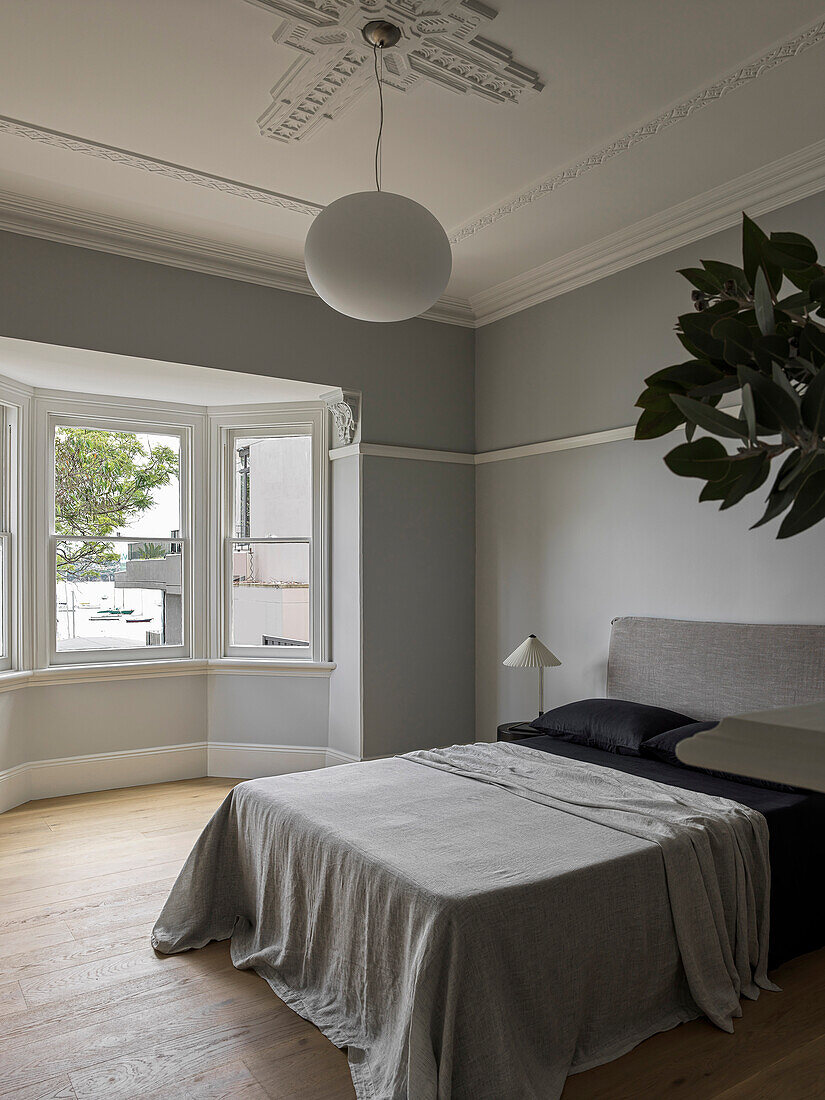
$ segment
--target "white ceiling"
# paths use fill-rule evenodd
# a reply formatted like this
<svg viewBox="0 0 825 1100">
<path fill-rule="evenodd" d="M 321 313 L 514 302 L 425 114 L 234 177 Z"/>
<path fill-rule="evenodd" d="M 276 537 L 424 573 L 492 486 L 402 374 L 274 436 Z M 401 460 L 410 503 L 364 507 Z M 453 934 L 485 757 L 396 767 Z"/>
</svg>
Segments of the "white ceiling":
<svg viewBox="0 0 825 1100">
<path fill-rule="evenodd" d="M 245 276 L 304 287 L 301 248 L 314 210 L 348 191 L 370 188 L 377 108 L 371 85 L 344 110 L 299 142 L 286 143 L 261 134 L 257 120 L 273 102 L 269 91 L 306 55 L 272 36 L 285 33 L 280 8 L 359 25 L 384 9 L 476 17 L 479 34 L 512 52 L 514 63 L 536 72 L 544 87 L 501 104 L 421 77 L 406 93 L 387 88 L 383 175 L 384 188 L 408 194 L 432 209 L 454 238 L 454 272 L 447 295 L 476 305 L 504 283 L 577 254 L 634 225 L 740 178 L 765 178 L 764 168 L 825 141 L 825 115 L 814 106 L 825 98 L 824 0 L 634 0 L 620 4 L 601 0 L 387 0 L 253 0 L 2 0 L 0 24 L 0 225 L 117 249 L 168 245 L 178 261 L 211 255 L 214 267 L 249 264 Z M 300 73 L 289 87 L 301 93 Z"/>
<path fill-rule="evenodd" d="M 197 394 L 199 404 L 208 406 L 255 404 L 317 400 L 322 394 L 331 390 L 330 386 L 190 365 L 162 362 L 140 358 L 0 337 L 0 377 L 16 380 L 34 389 L 58 390 L 192 405 L 192 395 Z"/>
</svg>

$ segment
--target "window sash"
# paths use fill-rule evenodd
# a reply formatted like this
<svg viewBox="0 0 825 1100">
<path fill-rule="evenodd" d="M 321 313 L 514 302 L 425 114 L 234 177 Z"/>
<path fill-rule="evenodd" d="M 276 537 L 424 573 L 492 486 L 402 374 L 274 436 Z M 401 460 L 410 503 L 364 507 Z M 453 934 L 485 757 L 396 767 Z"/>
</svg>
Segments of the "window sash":
<svg viewBox="0 0 825 1100">
<path fill-rule="evenodd" d="M 292 414 L 280 421 L 277 413 L 269 413 L 264 417 L 236 418 L 231 427 L 225 424 L 218 429 L 222 444 L 222 548 L 219 554 L 222 622 L 218 638 L 219 652 L 222 657 L 260 660 L 316 662 L 321 660 L 325 648 L 324 581 L 324 520 L 326 467 L 322 449 L 325 443 L 325 409 L 313 414 Z M 234 644 L 232 640 L 233 548 L 239 543 L 303 543 L 309 545 L 309 646 L 296 647 Z M 237 440 L 288 437 L 297 435 L 309 436 L 311 441 L 312 532 L 310 536 L 238 537 L 234 531 L 235 497 L 238 486 L 235 455 Z"/>
<path fill-rule="evenodd" d="M 76 415 L 66 412 L 47 411 L 45 418 L 47 455 L 46 478 L 47 544 L 40 552 L 45 554 L 48 621 L 44 641 L 46 651 L 43 655 L 51 666 L 98 664 L 184 659 L 193 656 L 193 592 L 195 580 L 193 576 L 191 535 L 192 525 L 192 451 L 194 444 L 194 425 L 169 422 L 154 417 L 148 409 L 146 419 L 124 418 L 105 412 L 99 416 Z M 57 647 L 57 597 L 56 546 L 59 541 L 87 541 L 99 542 L 140 543 L 144 542 L 177 543 L 182 546 L 182 626 L 183 644 L 175 646 L 153 646 L 117 649 L 87 649 L 59 651 Z M 85 428 L 105 431 L 177 437 L 179 441 L 179 511 L 180 533 L 173 538 L 167 533 L 144 531 L 112 536 L 75 536 L 56 533 L 55 484 L 55 438 L 58 427 Z"/>
<path fill-rule="evenodd" d="M 191 630 L 190 613 L 191 601 L 187 598 L 191 587 L 191 547 L 189 539 L 181 537 L 174 538 L 145 535 L 122 537 L 103 536 L 86 539 L 53 534 L 49 536 L 50 608 L 51 631 L 50 636 L 50 665 L 69 665 L 99 663 L 116 663 L 149 660 L 164 660 L 185 658 L 191 655 Z M 92 541 L 103 543 L 137 543 L 150 542 L 181 545 L 182 570 L 181 585 L 182 609 L 182 644 L 101 649 L 92 648 L 86 649 L 58 650 L 57 645 L 57 571 L 56 554 L 58 544 L 65 541 L 74 542 Z M 124 589 L 124 593 L 132 590 Z"/>
</svg>

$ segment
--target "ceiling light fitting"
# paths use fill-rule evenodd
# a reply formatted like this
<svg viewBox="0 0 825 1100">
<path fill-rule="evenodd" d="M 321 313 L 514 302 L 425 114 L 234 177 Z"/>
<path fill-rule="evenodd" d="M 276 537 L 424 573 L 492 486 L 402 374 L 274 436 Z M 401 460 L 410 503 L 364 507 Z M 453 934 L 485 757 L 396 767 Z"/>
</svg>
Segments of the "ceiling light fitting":
<svg viewBox="0 0 825 1100">
<path fill-rule="evenodd" d="M 305 265 L 311 284 L 322 299 L 339 312 L 357 319 L 378 322 L 406 320 L 424 312 L 436 302 L 449 282 L 452 263 L 450 246 L 444 229 L 428 209 L 406 197 L 381 190 L 381 150 L 384 121 L 383 82 L 383 50 L 398 44 L 402 31 L 394 24 L 376 19 L 363 26 L 362 35 L 372 48 L 379 103 L 379 125 L 375 151 L 375 190 L 351 194 L 334 201 L 315 218 L 305 242 Z"/>
</svg>

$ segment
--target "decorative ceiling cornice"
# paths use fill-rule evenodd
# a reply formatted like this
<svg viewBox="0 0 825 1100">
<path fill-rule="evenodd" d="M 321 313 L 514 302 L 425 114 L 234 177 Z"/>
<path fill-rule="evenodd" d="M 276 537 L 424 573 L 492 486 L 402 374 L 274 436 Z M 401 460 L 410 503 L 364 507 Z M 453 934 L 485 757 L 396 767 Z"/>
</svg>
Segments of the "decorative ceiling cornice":
<svg viewBox="0 0 825 1100">
<path fill-rule="evenodd" d="M 606 163 L 612 158 L 716 101 L 728 92 L 748 84 L 779 65 L 797 56 L 809 47 L 825 40 L 825 20 L 820 20 L 807 29 L 775 46 L 760 57 L 753 60 L 682 102 L 666 110 L 651 120 L 573 165 L 545 179 L 461 226 L 450 237 L 450 244 L 455 245 L 556 190 L 563 185 L 581 177 L 585 173 Z"/>
<path fill-rule="evenodd" d="M 246 0 L 282 18 L 273 35 L 274 41 L 297 52 L 298 56 L 271 90 L 272 104 L 257 121 L 264 136 L 291 143 L 308 139 L 320 126 L 340 115 L 365 92 L 372 79 L 373 52 L 360 33 L 366 21 L 382 18 L 398 26 L 402 33 L 398 44 L 383 54 L 384 83 L 404 93 L 412 89 L 422 80 L 431 81 L 453 92 L 476 95 L 496 103 L 517 103 L 525 96 L 544 89 L 537 73 L 516 61 L 511 50 L 482 36 L 478 31 L 499 13 L 479 0 L 320 0 Z"/>
<path fill-rule="evenodd" d="M 45 201 L 0 191 L 0 229 L 7 231 L 184 269 L 307 295 L 315 295 L 302 262 L 276 257 L 269 253 L 223 245 L 214 241 L 126 221 L 97 213 L 88 213 Z M 474 327 L 474 318 L 467 300 L 445 296 L 423 315 L 427 319 L 468 327 Z"/>
<path fill-rule="evenodd" d="M 308 216 L 313 217 L 322 209 L 320 205 L 304 200 L 148 156 L 68 134 L 5 116 L 0 115 L 0 133 L 6 134 L 106 160 L 111 162 L 244 199 L 248 199 Z"/>
<path fill-rule="evenodd" d="M 752 216 L 759 216 L 825 190 L 825 144 L 823 140 L 658 213 L 584 247 L 560 256 L 549 262 L 472 296 L 470 302 L 478 327 L 488 324 L 714 234 L 740 224 L 743 208 Z"/>
</svg>

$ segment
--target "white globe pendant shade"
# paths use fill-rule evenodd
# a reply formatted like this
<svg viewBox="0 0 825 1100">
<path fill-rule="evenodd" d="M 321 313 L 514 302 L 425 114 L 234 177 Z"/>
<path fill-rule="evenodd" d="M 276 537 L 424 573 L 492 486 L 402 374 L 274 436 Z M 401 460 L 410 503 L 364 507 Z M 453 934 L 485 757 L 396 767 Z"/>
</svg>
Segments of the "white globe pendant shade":
<svg viewBox="0 0 825 1100">
<path fill-rule="evenodd" d="M 452 263 L 450 244 L 441 224 L 425 207 L 404 196 L 378 190 L 351 194 L 338 199 L 318 214 L 309 230 L 305 245 L 305 265 L 311 284 L 320 297 L 335 310 L 350 317 L 373 322 L 401 321 L 423 313 L 438 300 L 449 282 Z"/>
</svg>

